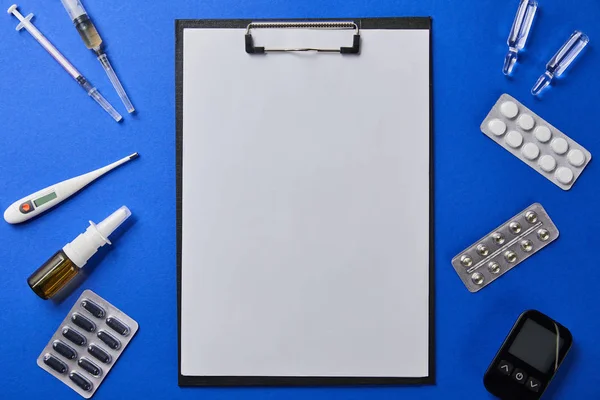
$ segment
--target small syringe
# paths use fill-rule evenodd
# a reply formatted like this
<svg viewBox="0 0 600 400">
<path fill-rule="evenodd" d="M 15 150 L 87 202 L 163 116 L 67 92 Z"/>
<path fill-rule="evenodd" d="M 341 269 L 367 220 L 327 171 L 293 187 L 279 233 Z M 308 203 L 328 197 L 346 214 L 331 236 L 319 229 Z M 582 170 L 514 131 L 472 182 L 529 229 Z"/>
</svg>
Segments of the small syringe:
<svg viewBox="0 0 600 400">
<path fill-rule="evenodd" d="M 17 10 L 18 6 L 15 4 L 8 8 L 8 13 L 14 15 L 20 22 L 15 29 L 18 31 L 25 28 L 52 57 L 69 73 L 86 92 L 92 98 L 108 113 L 109 113 L 114 120 L 118 122 L 123 118 L 102 95 L 90 83 L 52 44 L 30 21 L 34 14 L 30 14 L 25 17 Z"/>
<path fill-rule="evenodd" d="M 89 17 L 80 0 L 60 0 L 73 22 L 77 31 L 88 49 L 93 50 L 105 71 L 115 89 L 129 113 L 135 112 L 135 110 L 124 89 L 110 63 L 106 54 L 102 48 L 102 40 L 93 23 Z"/>
</svg>

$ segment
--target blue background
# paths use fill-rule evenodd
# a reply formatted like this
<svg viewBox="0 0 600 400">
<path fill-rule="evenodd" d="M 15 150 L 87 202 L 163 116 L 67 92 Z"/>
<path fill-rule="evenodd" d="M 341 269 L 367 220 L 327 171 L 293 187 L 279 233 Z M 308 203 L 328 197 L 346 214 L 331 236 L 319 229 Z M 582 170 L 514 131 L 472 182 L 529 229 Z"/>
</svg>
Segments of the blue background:
<svg viewBox="0 0 600 400">
<path fill-rule="evenodd" d="M 94 398 L 99 399 L 143 398 L 268 399 L 490 399 L 482 384 L 483 373 L 518 315 L 527 308 L 538 308 L 571 329 L 576 344 L 550 388 L 547 398 L 572 399 L 600 399 L 600 387 L 595 384 L 600 348 L 598 342 L 600 299 L 597 253 L 599 163 L 593 161 L 571 191 L 565 193 L 480 133 L 479 125 L 500 94 L 507 91 L 600 157 L 598 113 L 600 82 L 596 77 L 600 59 L 596 46 L 600 43 L 600 3 L 596 0 L 542 0 L 526 52 L 522 54 L 513 78 L 506 79 L 501 72 L 506 40 L 518 1 L 366 0 L 172 0 L 148 1 L 86 0 L 85 5 L 107 44 L 108 54 L 139 112 L 118 125 L 99 109 L 26 32 L 15 33 L 16 19 L 5 14 L 0 21 L 0 209 L 42 187 L 96 168 L 137 151 L 142 157 L 118 169 L 44 216 L 16 227 L 0 222 L 0 387 L 0 398 L 40 399 L 47 395 L 76 400 L 79 396 L 35 365 L 36 358 L 83 289 L 92 289 L 137 320 L 141 329 Z M 177 348 L 175 182 L 175 18 L 289 18 L 350 16 L 433 16 L 434 91 L 437 385 L 420 387 L 320 388 L 178 388 L 177 383 Z M 496 226 L 537 200 L 543 204 L 562 233 L 559 240 L 477 295 L 468 293 L 450 265 L 452 257 Z M 85 268 L 87 279 L 62 302 L 40 300 L 28 287 L 25 279 L 50 256 L 86 228 L 88 219 L 97 222 L 125 203 L 135 215 L 110 246 L 103 248 L 97 258 Z M 22 13 L 40 13 L 34 23 L 122 113 L 127 114 L 94 56 L 84 47 L 59 1 L 24 0 L 20 5 Z M 574 29 L 582 29 L 592 39 L 582 58 L 540 99 L 534 99 L 528 92 L 548 60 Z"/>
</svg>

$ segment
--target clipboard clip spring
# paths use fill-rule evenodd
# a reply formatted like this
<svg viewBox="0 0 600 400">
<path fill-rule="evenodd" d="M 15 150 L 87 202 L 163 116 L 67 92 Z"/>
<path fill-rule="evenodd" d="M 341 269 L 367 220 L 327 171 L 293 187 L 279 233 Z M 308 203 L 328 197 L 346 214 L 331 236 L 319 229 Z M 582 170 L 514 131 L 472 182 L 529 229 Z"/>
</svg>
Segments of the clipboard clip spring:
<svg viewBox="0 0 600 400">
<path fill-rule="evenodd" d="M 268 52 L 307 52 L 311 51 L 327 53 L 354 54 L 358 55 L 360 52 L 360 30 L 357 24 L 353 21 L 325 21 L 321 22 L 313 21 L 308 21 L 304 22 L 251 22 L 247 27 L 245 37 L 245 49 L 248 54 L 264 54 Z M 254 40 L 251 33 L 251 29 L 312 29 L 335 30 L 354 30 L 352 47 L 328 48 L 272 48 L 258 47 L 254 45 Z"/>
</svg>

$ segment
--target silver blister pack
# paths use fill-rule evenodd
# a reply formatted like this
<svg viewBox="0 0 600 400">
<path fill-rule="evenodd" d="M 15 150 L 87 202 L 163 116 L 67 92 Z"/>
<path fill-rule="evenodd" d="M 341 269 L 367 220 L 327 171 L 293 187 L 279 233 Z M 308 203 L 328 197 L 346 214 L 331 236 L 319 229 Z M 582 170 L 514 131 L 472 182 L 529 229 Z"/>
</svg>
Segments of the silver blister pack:
<svg viewBox="0 0 600 400">
<path fill-rule="evenodd" d="M 581 174 L 593 156 L 590 152 L 556 128 L 534 113 L 513 97 L 507 94 L 502 94 L 480 126 L 482 132 L 515 156 L 562 189 L 569 190 Z"/>
<path fill-rule="evenodd" d="M 543 207 L 539 203 L 535 203 L 495 229 L 452 259 L 452 264 L 455 270 L 469 291 L 477 292 L 558 238 L 559 234 L 558 230 Z"/>
<path fill-rule="evenodd" d="M 85 290 L 37 359 L 37 364 L 85 398 L 89 398 L 93 395 L 137 331 L 138 323 L 89 289 Z"/>
</svg>

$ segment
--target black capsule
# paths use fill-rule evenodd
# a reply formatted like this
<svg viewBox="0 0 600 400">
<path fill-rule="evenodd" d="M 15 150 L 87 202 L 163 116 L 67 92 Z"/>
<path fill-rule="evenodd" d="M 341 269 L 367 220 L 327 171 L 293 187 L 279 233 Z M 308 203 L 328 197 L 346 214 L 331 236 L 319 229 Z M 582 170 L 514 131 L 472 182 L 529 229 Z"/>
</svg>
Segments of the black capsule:
<svg viewBox="0 0 600 400">
<path fill-rule="evenodd" d="M 96 318 L 104 318 L 105 314 L 105 313 L 104 309 L 88 299 L 84 299 L 81 303 L 81 306 Z"/>
<path fill-rule="evenodd" d="M 98 338 L 104 342 L 107 346 L 114 350 L 118 350 L 119 349 L 121 345 L 118 339 L 115 338 L 107 332 L 103 330 L 100 330 L 97 334 Z"/>
<path fill-rule="evenodd" d="M 128 327 L 120 321 L 114 317 L 111 316 L 106 319 L 106 324 L 112 329 L 123 336 L 127 336 L 130 332 L 129 327 Z"/>
<path fill-rule="evenodd" d="M 97 366 L 92 362 L 86 358 L 82 358 L 78 360 L 78 364 L 81 368 L 89 373 L 95 377 L 99 377 L 102 372 L 101 368 Z"/>
<path fill-rule="evenodd" d="M 78 313 L 74 313 L 71 318 L 71 321 L 76 325 L 84 330 L 88 332 L 93 332 L 97 329 L 94 323 L 82 315 Z"/>
<path fill-rule="evenodd" d="M 73 343 L 81 346 L 85 344 L 86 342 L 86 338 L 81 334 L 73 329 L 69 327 L 64 327 L 62 331 L 63 336 L 69 340 Z"/>
<path fill-rule="evenodd" d="M 58 353 L 64 357 L 68 359 L 74 359 L 78 356 L 77 355 L 76 351 L 66 344 L 59 340 L 57 340 L 53 342 L 53 349 Z"/>
<path fill-rule="evenodd" d="M 63 374 L 67 371 L 67 367 L 65 363 L 64 363 L 56 357 L 50 354 L 45 354 L 43 358 L 43 362 L 51 368 L 57 372 Z"/>
<path fill-rule="evenodd" d="M 90 354 L 97 359 L 102 362 L 106 364 L 110 362 L 111 360 L 111 356 L 105 351 L 96 345 L 94 344 L 90 344 L 87 349 L 89 354 Z"/>
<path fill-rule="evenodd" d="M 76 372 L 72 372 L 69 374 L 69 378 L 78 386 L 83 390 L 85 391 L 89 391 L 93 388 L 91 382 L 78 373 Z"/>
</svg>

